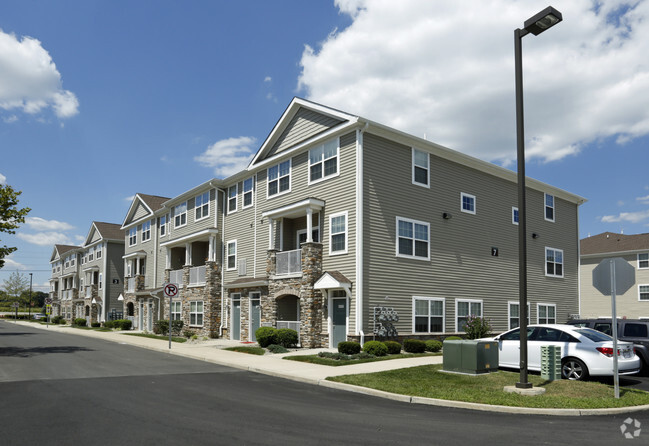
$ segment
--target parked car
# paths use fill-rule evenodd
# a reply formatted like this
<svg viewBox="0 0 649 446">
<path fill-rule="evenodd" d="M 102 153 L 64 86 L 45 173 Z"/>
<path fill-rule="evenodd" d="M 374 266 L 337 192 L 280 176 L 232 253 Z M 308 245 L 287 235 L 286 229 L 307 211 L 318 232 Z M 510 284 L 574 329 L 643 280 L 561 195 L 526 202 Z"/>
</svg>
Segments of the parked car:
<svg viewBox="0 0 649 446">
<path fill-rule="evenodd" d="M 34 318 L 32 319 L 38 320 L 47 318 L 47 315 L 42 313 L 37 313 L 32 316 Z"/>
<path fill-rule="evenodd" d="M 571 325 L 550 324 L 528 325 L 528 370 L 535 371 L 541 371 L 541 346 L 552 345 L 561 347 L 561 374 L 564 379 L 579 380 L 585 379 L 589 376 L 613 376 L 613 343 L 611 337 L 603 333 L 590 328 L 584 328 Z M 519 368 L 520 360 L 520 327 L 488 339 L 498 341 L 499 347 L 499 367 L 506 368 Z M 640 370 L 641 360 L 635 353 L 632 343 L 624 342 L 618 342 L 618 370 L 620 375 L 636 373 Z"/>
<path fill-rule="evenodd" d="M 637 319 L 618 319 L 617 324 L 618 329 L 617 334 L 619 340 L 633 343 L 637 354 L 642 361 L 642 373 L 645 375 L 649 374 L 649 320 Z M 576 319 L 568 321 L 568 324 L 575 326 L 592 328 L 612 336 L 612 324 L 610 318 L 597 318 L 595 319 Z"/>
</svg>

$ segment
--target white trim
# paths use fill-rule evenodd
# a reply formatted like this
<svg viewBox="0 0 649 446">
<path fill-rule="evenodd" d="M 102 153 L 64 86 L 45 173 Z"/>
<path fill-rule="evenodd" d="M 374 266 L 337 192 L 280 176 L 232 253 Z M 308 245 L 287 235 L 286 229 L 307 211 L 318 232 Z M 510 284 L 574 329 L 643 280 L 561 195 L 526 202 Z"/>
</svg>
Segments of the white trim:
<svg viewBox="0 0 649 446">
<path fill-rule="evenodd" d="M 252 331 L 252 312 L 253 308 L 252 301 L 255 300 L 259 300 L 260 326 L 261 328 L 261 318 L 262 314 L 261 299 L 261 292 L 257 291 L 253 291 L 248 294 L 248 341 L 252 341 L 253 334 Z M 253 295 L 257 295 L 259 297 L 253 297 Z"/>
<path fill-rule="evenodd" d="M 356 203 L 355 202 L 356 217 L 355 240 L 356 240 L 355 253 L 355 269 L 356 277 L 355 298 L 356 307 L 355 326 L 354 335 L 363 335 L 363 312 L 357 309 L 363 308 L 364 264 L 364 260 L 363 251 L 364 247 L 363 230 L 364 217 L 363 206 L 364 195 L 363 184 L 364 173 L 363 166 L 363 137 L 367 124 L 364 128 L 356 130 L 356 176 L 355 181 Z M 364 336 L 361 336 L 360 342 L 364 343 Z"/>
<path fill-rule="evenodd" d="M 306 236 L 307 232 L 307 229 L 305 228 L 296 231 L 296 245 L 299 249 L 300 245 L 299 241 L 300 235 L 305 234 Z M 318 243 L 322 243 L 322 239 L 321 234 L 320 227 L 319 225 L 317 226 L 312 227 L 312 233 L 317 230 L 318 236 Z"/>
<path fill-rule="evenodd" d="M 430 154 L 429 152 L 417 149 L 413 146 L 411 149 L 411 181 L 413 185 L 416 185 L 421 187 L 430 188 L 430 184 L 431 180 L 430 175 Z M 427 176 L 427 182 L 426 184 L 415 181 L 415 167 L 424 168 L 421 166 L 416 166 L 415 161 L 415 152 L 424 153 L 427 157 L 427 163 L 425 168 Z"/>
<path fill-rule="evenodd" d="M 238 182 L 233 185 L 228 187 L 227 190 L 227 215 L 230 215 L 236 213 L 238 209 Z M 230 210 L 230 203 L 233 199 L 234 201 L 234 210 Z M 234 196 L 230 196 L 230 192 L 234 187 Z"/>
<path fill-rule="evenodd" d="M 149 221 L 145 221 L 140 225 L 141 229 L 141 243 L 149 242 L 151 239 L 151 220 L 147 220 Z M 148 224 L 148 233 L 149 235 L 147 239 L 144 238 L 145 230 L 145 224 Z"/>
<path fill-rule="evenodd" d="M 233 271 L 237 270 L 237 239 L 233 239 L 235 240 L 230 240 L 226 242 L 225 246 L 226 248 L 226 253 L 225 251 L 226 256 L 225 261 L 226 270 L 229 271 Z M 229 256 L 230 258 L 229 248 L 230 244 L 234 244 L 234 267 L 230 267 L 229 264 Z"/>
<path fill-rule="evenodd" d="M 638 301 L 641 302 L 649 302 L 649 299 L 641 299 L 640 296 L 641 294 L 640 287 L 648 287 L 647 292 L 648 295 L 649 293 L 649 284 L 638 284 Z"/>
<path fill-rule="evenodd" d="M 460 201 L 460 208 L 461 212 L 475 215 L 477 211 L 477 201 L 476 196 L 467 193 L 461 192 Z M 465 197 L 471 199 L 472 201 L 473 208 L 472 210 L 466 209 L 464 207 L 464 199 Z"/>
<path fill-rule="evenodd" d="M 256 187 L 255 175 L 254 175 L 247 178 L 242 181 L 242 186 L 241 209 L 246 209 L 252 207 L 256 203 L 255 196 L 255 191 Z M 251 204 L 245 205 L 245 194 L 250 192 L 251 198 Z M 245 185 L 246 181 L 250 181 L 252 183 L 252 187 L 250 191 L 246 193 Z"/>
<path fill-rule="evenodd" d="M 262 212 L 262 218 L 271 218 L 274 220 L 278 220 L 282 218 L 295 218 L 303 216 L 306 212 L 306 209 L 309 208 L 316 212 L 320 212 L 325 205 L 324 201 L 312 198 L 306 199 L 298 202 L 267 211 Z"/>
<path fill-rule="evenodd" d="M 348 215 L 348 211 L 344 211 L 329 215 L 329 255 L 332 256 L 339 255 L 343 255 L 348 253 L 348 240 L 349 230 Z M 332 227 L 332 221 L 334 218 L 344 216 L 345 220 L 344 237 L 345 246 L 344 250 L 332 251 L 333 242 L 332 240 L 334 235 L 339 235 L 340 233 L 333 234 Z"/>
<path fill-rule="evenodd" d="M 541 302 L 537 303 L 537 324 L 556 324 L 557 322 L 557 305 L 554 303 L 548 303 Z M 540 308 L 541 306 L 548 307 L 553 307 L 554 309 L 554 322 L 540 322 Z M 547 314 L 547 309 L 546 312 L 546 320 L 548 319 Z"/>
<path fill-rule="evenodd" d="M 520 306 L 520 301 L 509 301 L 507 302 L 508 306 L 508 315 L 507 322 L 508 330 L 510 330 L 518 327 L 512 327 L 511 324 L 511 319 L 513 316 L 511 312 L 511 305 L 515 304 Z M 529 302 L 527 302 L 527 318 L 528 324 L 529 324 L 531 316 L 531 307 Z M 515 317 L 519 319 L 519 327 L 520 325 L 520 313 L 517 313 Z"/>
<path fill-rule="evenodd" d="M 340 174 L 340 139 L 338 136 L 337 138 L 323 142 L 323 143 L 313 147 L 309 149 L 307 153 L 308 159 L 307 167 L 308 171 L 308 185 L 316 184 L 331 178 L 338 177 Z M 336 172 L 333 174 L 325 175 L 325 168 L 324 149 L 325 145 L 335 140 L 336 146 L 336 153 L 335 157 L 336 161 Z M 321 159 L 316 164 L 322 164 L 322 176 L 315 180 L 311 180 L 311 152 L 317 149 L 322 149 L 323 153 Z M 334 158 L 333 156 L 328 159 Z"/>
<path fill-rule="evenodd" d="M 128 229 L 127 235 L 128 241 L 128 247 L 136 246 L 137 244 L 137 226 Z M 91 261 L 88 256 L 87 258 L 86 256 L 86 262 Z M 134 231 L 134 235 L 132 237 L 131 231 Z M 132 238 L 135 240 L 132 244 L 131 242 Z M 89 250 L 85 253 L 89 256 Z"/>
<path fill-rule="evenodd" d="M 204 300 L 200 300 L 196 299 L 197 300 L 193 300 L 189 301 L 189 310 L 188 314 L 189 318 L 188 317 L 189 326 L 192 327 L 202 327 L 206 324 L 204 324 L 205 316 L 205 307 Z M 196 315 L 200 314 L 202 315 L 202 319 L 201 324 L 195 323 L 197 324 L 192 324 L 191 322 L 191 318 L 192 314 L 196 314 Z M 198 303 L 201 303 L 201 307 L 202 307 L 200 312 L 198 311 L 192 312 L 191 305 L 191 304 L 195 302 L 198 309 Z"/>
<path fill-rule="evenodd" d="M 564 267 L 565 263 L 564 252 L 563 250 L 546 246 L 544 252 L 544 260 L 543 264 L 545 276 L 548 277 L 560 278 L 564 278 L 565 269 Z M 547 269 L 547 258 L 548 250 L 555 251 L 556 256 L 556 252 L 560 252 L 562 261 L 560 262 L 561 266 L 561 275 L 555 274 L 548 274 Z M 555 272 L 556 270 L 556 264 L 559 263 L 555 261 Z"/>
<path fill-rule="evenodd" d="M 556 198 L 553 194 L 544 193 L 543 212 L 544 220 L 550 222 L 555 222 L 556 220 Z M 552 210 L 552 219 L 547 218 L 547 214 L 546 212 L 547 208 L 551 208 Z M 547 199 L 548 195 L 552 197 L 552 206 L 548 206 L 547 203 Z"/>
<path fill-rule="evenodd" d="M 638 253 L 637 256 L 637 268 L 638 270 L 645 269 L 649 269 L 649 253 L 643 252 L 645 253 Z M 642 255 L 646 255 L 647 257 L 647 266 L 643 267 L 640 266 L 640 261 L 641 263 L 640 256 Z"/>
<path fill-rule="evenodd" d="M 211 210 L 210 201 L 210 190 L 199 194 L 194 197 L 194 221 L 197 222 L 209 218 Z M 202 197 L 207 194 L 207 201 L 198 206 L 196 202 L 198 197 Z M 203 215 L 199 218 L 196 218 L 196 211 L 200 208 Z M 207 213 L 203 214 L 202 210 L 205 205 L 207 205 Z"/>
<path fill-rule="evenodd" d="M 412 305 L 411 309 L 412 323 L 411 329 L 413 334 L 420 333 L 428 334 L 437 333 L 444 333 L 446 330 L 446 298 L 441 298 L 424 296 L 420 296 L 412 295 Z M 430 331 L 430 301 L 442 301 L 442 331 L 438 332 L 434 331 Z M 427 323 L 429 331 L 424 332 L 420 331 L 416 331 L 416 300 L 424 301 L 428 301 L 428 315 L 426 316 L 428 319 Z M 435 315 L 436 318 L 440 316 Z"/>
<path fill-rule="evenodd" d="M 431 243 L 430 236 L 430 223 L 406 218 L 404 217 L 396 216 L 396 222 L 395 233 L 396 237 L 395 248 L 396 257 L 428 261 L 430 260 L 430 247 Z M 412 238 L 413 244 L 413 255 L 404 254 L 399 253 L 399 241 L 400 237 L 399 232 L 399 221 L 402 221 L 413 224 L 413 234 Z M 426 226 L 427 230 L 427 257 L 417 256 L 415 253 L 416 249 L 415 248 L 415 231 L 414 224 Z"/>
<path fill-rule="evenodd" d="M 186 242 L 196 240 L 201 238 L 206 235 L 210 235 L 210 234 L 214 235 L 218 234 L 218 230 L 213 228 L 208 228 L 192 234 L 186 235 L 182 237 L 166 241 L 159 244 L 160 247 L 164 247 L 166 246 L 173 247 L 178 244 L 185 244 Z"/>
<path fill-rule="evenodd" d="M 229 304 L 230 309 L 229 314 L 230 326 L 231 324 L 229 336 L 230 340 L 236 340 L 233 338 L 234 330 L 232 329 L 233 325 L 232 323 L 233 321 L 233 312 L 234 308 L 233 301 L 238 299 L 239 303 L 239 341 L 241 341 L 241 301 L 242 299 L 240 291 L 239 293 L 231 293 L 229 296 Z M 238 296 L 236 298 L 233 296 Z"/>
<path fill-rule="evenodd" d="M 484 304 L 482 299 L 475 299 L 455 298 L 455 317 L 454 324 L 455 332 L 459 334 L 458 319 L 459 318 L 458 311 L 458 304 L 461 302 L 465 302 L 469 303 L 469 315 L 471 315 L 471 303 L 480 303 L 480 315 L 476 316 L 482 317 L 484 313 Z M 461 316 L 464 317 L 466 316 Z"/>
<path fill-rule="evenodd" d="M 333 310 L 334 300 L 345 300 L 346 311 L 345 322 L 345 326 L 346 340 L 347 338 L 347 333 L 349 333 L 350 320 L 350 307 L 351 298 L 350 293 L 348 288 L 337 288 L 333 289 L 328 289 L 324 290 L 327 296 L 327 305 L 329 310 L 327 316 L 327 331 L 329 335 L 328 348 L 336 348 L 333 344 Z M 341 290 L 345 292 L 345 297 L 333 297 L 329 291 L 333 291 L 335 290 Z"/>
<path fill-rule="evenodd" d="M 183 227 L 187 225 L 187 221 L 188 217 L 187 218 L 188 208 L 188 202 L 184 201 L 175 206 L 173 206 L 173 213 L 172 211 L 173 219 L 173 225 L 174 229 Z M 185 215 L 185 222 L 181 224 L 176 225 L 176 217 L 182 217 L 182 215 Z M 177 215 L 176 214 L 176 209 L 183 206 L 184 204 L 184 212 L 182 212 Z"/>
<path fill-rule="evenodd" d="M 271 166 L 266 169 L 266 198 L 271 199 L 290 193 L 292 188 L 292 158 L 279 162 Z M 289 171 L 288 175 L 280 176 L 280 165 L 289 162 Z M 288 176 L 288 189 L 284 191 L 280 191 L 280 179 L 285 177 Z M 269 190 L 269 185 L 271 181 L 277 181 L 277 191 L 274 195 L 270 195 Z M 277 167 L 277 178 L 272 180 L 270 178 L 269 172 L 272 167 Z"/>
<path fill-rule="evenodd" d="M 512 206 L 512 210 L 511 217 L 512 224 L 517 225 L 520 223 L 517 221 L 517 217 L 519 217 L 515 214 L 518 212 L 518 207 L 514 206 Z"/>
</svg>

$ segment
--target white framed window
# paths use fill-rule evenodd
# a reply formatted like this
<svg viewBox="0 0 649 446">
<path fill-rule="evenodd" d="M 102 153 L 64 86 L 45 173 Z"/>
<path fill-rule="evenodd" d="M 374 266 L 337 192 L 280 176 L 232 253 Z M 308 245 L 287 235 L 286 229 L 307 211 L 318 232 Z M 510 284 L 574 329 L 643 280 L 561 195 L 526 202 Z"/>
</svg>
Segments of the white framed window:
<svg viewBox="0 0 649 446">
<path fill-rule="evenodd" d="M 184 226 L 187 224 L 187 203 L 186 201 L 174 207 L 173 213 L 174 217 L 174 227 L 176 228 Z"/>
<path fill-rule="evenodd" d="M 467 213 L 476 214 L 476 196 L 465 193 L 461 193 L 461 211 Z"/>
<path fill-rule="evenodd" d="M 182 316 L 182 303 L 179 301 L 172 301 L 171 312 L 171 320 L 181 320 Z"/>
<path fill-rule="evenodd" d="M 441 298 L 436 298 L 413 296 L 413 333 L 441 333 L 445 331 L 445 299 Z"/>
<path fill-rule="evenodd" d="M 190 326 L 203 326 L 204 306 L 204 301 L 190 301 Z"/>
<path fill-rule="evenodd" d="M 415 258 L 415 259 L 430 260 L 429 239 L 429 223 L 398 217 L 396 219 L 397 232 L 396 237 L 396 253 L 397 257 Z"/>
<path fill-rule="evenodd" d="M 540 302 L 537 306 L 537 323 L 542 324 L 556 324 L 556 304 L 541 304 Z"/>
<path fill-rule="evenodd" d="M 456 332 L 462 332 L 467 322 L 468 317 L 471 316 L 482 317 L 483 305 L 482 300 L 464 299 L 456 299 Z"/>
<path fill-rule="evenodd" d="M 151 221 L 148 221 L 142 224 L 142 242 L 150 241 L 151 237 Z"/>
<path fill-rule="evenodd" d="M 649 301 L 649 285 L 639 285 L 638 288 L 638 297 L 639 301 Z"/>
<path fill-rule="evenodd" d="M 129 246 L 133 246 L 137 244 L 137 229 L 138 228 L 134 227 L 129 229 L 128 233 L 128 237 L 129 241 L 128 244 Z M 89 261 L 93 259 L 88 258 Z"/>
<path fill-rule="evenodd" d="M 426 187 L 430 187 L 429 164 L 429 153 L 412 148 L 412 184 L 418 185 Z"/>
<path fill-rule="evenodd" d="M 339 168 L 338 164 L 339 156 L 339 140 L 337 138 L 321 145 L 309 150 L 309 184 L 317 182 L 333 176 L 337 176 Z"/>
<path fill-rule="evenodd" d="M 205 218 L 209 217 L 209 191 L 195 197 L 195 222 Z"/>
<path fill-rule="evenodd" d="M 89 262 L 94 260 L 94 247 L 93 247 L 88 250 L 88 260 Z"/>
<path fill-rule="evenodd" d="M 517 207 L 512 207 L 512 224 L 517 225 L 519 224 L 519 211 Z"/>
<path fill-rule="evenodd" d="M 166 235 L 167 233 L 167 229 L 168 215 L 166 214 L 162 216 L 161 216 L 159 220 L 160 222 L 160 235 L 161 237 Z"/>
<path fill-rule="evenodd" d="M 520 326 L 520 316 L 519 311 L 520 305 L 518 301 L 509 301 L 508 304 L 508 328 L 512 329 L 516 328 Z M 527 307 L 527 320 L 528 326 L 530 319 L 530 306 L 528 302 Z"/>
<path fill-rule="evenodd" d="M 254 204 L 253 200 L 254 182 L 254 177 L 251 177 L 243 181 L 243 196 L 242 209 L 250 207 Z"/>
<path fill-rule="evenodd" d="M 307 236 L 307 232 L 306 228 L 301 230 L 296 231 L 297 239 L 297 246 L 299 247 L 304 243 L 306 243 Z M 320 234 L 319 227 L 320 226 L 315 226 L 312 230 L 312 240 L 317 243 L 320 241 L 319 232 Z"/>
<path fill-rule="evenodd" d="M 545 248 L 546 256 L 545 264 L 546 266 L 546 276 L 557 277 L 564 277 L 563 272 L 563 250 L 547 247 Z"/>
<path fill-rule="evenodd" d="M 348 215 L 347 210 L 343 212 L 331 215 L 329 220 L 330 232 L 330 255 L 345 254 L 348 252 L 348 240 L 347 221 Z"/>
<path fill-rule="evenodd" d="M 544 196 L 545 208 L 544 213 L 544 217 L 546 221 L 555 222 L 555 196 L 546 193 Z"/>
<path fill-rule="evenodd" d="M 639 269 L 644 269 L 649 268 L 649 253 L 640 253 L 642 254 L 638 254 L 637 259 L 638 266 L 636 267 Z"/>
<path fill-rule="evenodd" d="M 268 197 L 290 192 L 290 186 L 291 160 L 288 160 L 271 167 L 267 169 L 267 191 Z"/>
<path fill-rule="evenodd" d="M 237 200 L 238 188 L 238 184 L 229 187 L 228 190 L 228 213 L 230 214 L 236 212 L 237 208 Z"/>
<path fill-rule="evenodd" d="M 103 274 L 101 273 L 99 273 L 98 278 L 98 289 L 100 289 L 101 290 L 103 286 Z"/>
<path fill-rule="evenodd" d="M 237 255 L 237 240 L 227 241 L 227 270 L 235 270 L 237 265 L 236 261 Z"/>
<path fill-rule="evenodd" d="M 127 263 L 127 277 L 133 277 L 132 272 L 133 268 L 132 267 L 132 260 L 128 260 Z"/>
</svg>

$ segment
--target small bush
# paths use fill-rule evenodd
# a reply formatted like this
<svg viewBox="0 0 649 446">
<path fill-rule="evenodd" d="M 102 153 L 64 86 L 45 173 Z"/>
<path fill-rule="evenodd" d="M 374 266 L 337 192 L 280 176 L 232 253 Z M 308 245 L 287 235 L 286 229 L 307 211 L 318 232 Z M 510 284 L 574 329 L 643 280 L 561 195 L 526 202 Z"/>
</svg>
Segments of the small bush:
<svg viewBox="0 0 649 446">
<path fill-rule="evenodd" d="M 458 336 L 449 336 L 444 339 L 444 341 L 451 340 L 462 340 L 462 338 Z"/>
<path fill-rule="evenodd" d="M 183 336 L 189 338 L 194 334 L 193 331 L 189 330 L 183 330 Z"/>
<path fill-rule="evenodd" d="M 163 335 L 168 334 L 169 327 L 169 323 L 168 320 L 158 320 L 154 322 L 153 330 L 154 334 Z"/>
<path fill-rule="evenodd" d="M 101 327 L 101 323 L 99 322 L 91 322 L 91 327 L 93 328 L 97 328 Z"/>
<path fill-rule="evenodd" d="M 73 325 L 75 325 L 80 327 L 84 327 L 88 324 L 87 323 L 86 319 L 82 318 L 75 318 L 73 321 Z"/>
<path fill-rule="evenodd" d="M 428 340 L 426 341 L 425 342 L 425 350 L 429 352 L 438 352 L 442 349 L 443 343 L 437 340 Z"/>
<path fill-rule="evenodd" d="M 131 330 L 132 326 L 132 321 L 127 319 L 119 319 L 114 321 L 114 324 L 115 328 L 122 330 Z"/>
<path fill-rule="evenodd" d="M 267 349 L 272 353 L 288 353 L 286 352 L 290 351 L 281 345 L 276 344 L 272 344 L 267 347 Z"/>
<path fill-rule="evenodd" d="M 383 342 L 377 341 L 367 341 L 363 346 L 363 352 L 376 356 L 384 356 L 388 354 L 388 348 Z"/>
<path fill-rule="evenodd" d="M 342 354 L 349 355 L 356 354 L 361 352 L 361 347 L 360 343 L 351 341 L 343 341 L 338 344 L 338 352 Z"/>
<path fill-rule="evenodd" d="M 260 346 L 260 347 L 265 348 L 272 344 L 277 344 L 277 329 L 273 327 L 260 327 L 255 331 L 255 335 L 256 339 Z"/>
<path fill-rule="evenodd" d="M 109 321 L 111 320 L 104 322 L 104 328 L 108 328 L 111 329 L 115 328 L 115 321 Z"/>
<path fill-rule="evenodd" d="M 62 315 L 58 315 L 53 317 L 52 316 L 51 322 L 54 324 L 65 324 L 66 322 Z"/>
<path fill-rule="evenodd" d="M 395 341 L 384 341 L 383 343 L 385 344 L 388 350 L 388 354 L 398 354 L 401 352 L 401 348 L 402 348 L 401 344 Z"/>
<path fill-rule="evenodd" d="M 424 341 L 417 339 L 406 339 L 403 346 L 405 351 L 409 353 L 424 353 L 426 348 L 426 344 Z"/>
<path fill-rule="evenodd" d="M 298 335 L 296 331 L 288 328 L 284 328 L 282 329 L 278 329 L 276 333 L 277 343 L 278 344 L 286 348 L 295 347 L 298 342 Z"/>
<path fill-rule="evenodd" d="M 485 337 L 491 332 L 491 327 L 487 319 L 481 317 L 470 315 L 467 319 L 464 329 L 466 333 L 467 339 L 477 339 Z"/>
</svg>

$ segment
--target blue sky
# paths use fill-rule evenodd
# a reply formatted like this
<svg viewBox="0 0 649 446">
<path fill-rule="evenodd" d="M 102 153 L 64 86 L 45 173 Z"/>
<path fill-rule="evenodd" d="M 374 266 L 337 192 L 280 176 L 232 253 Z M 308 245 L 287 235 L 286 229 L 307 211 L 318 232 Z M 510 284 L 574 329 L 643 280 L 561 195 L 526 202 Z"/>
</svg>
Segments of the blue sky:
<svg viewBox="0 0 649 446">
<path fill-rule="evenodd" d="M 34 289 L 46 289 L 53 243 L 82 244 L 93 220 L 121 223 L 135 192 L 173 197 L 213 177 L 225 177 L 244 167 L 295 95 L 388 125 L 515 170 L 513 30 L 548 5 L 547 1 L 360 1 L 354 0 L 282 1 L 3 1 L 0 5 L 0 180 L 22 191 L 21 205 L 33 208 L 26 223 L 15 236 L 0 234 L 1 243 L 19 247 L 0 272 L 0 283 L 13 271 L 34 272 Z M 562 0 L 551 3 L 564 14 L 564 21 L 545 34 L 523 38 L 528 175 L 589 199 L 580 212 L 580 237 L 607 231 L 630 233 L 649 232 L 649 178 L 646 173 L 649 122 L 649 2 Z"/>
</svg>

